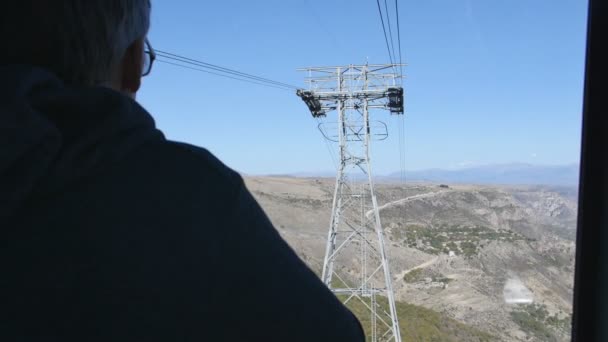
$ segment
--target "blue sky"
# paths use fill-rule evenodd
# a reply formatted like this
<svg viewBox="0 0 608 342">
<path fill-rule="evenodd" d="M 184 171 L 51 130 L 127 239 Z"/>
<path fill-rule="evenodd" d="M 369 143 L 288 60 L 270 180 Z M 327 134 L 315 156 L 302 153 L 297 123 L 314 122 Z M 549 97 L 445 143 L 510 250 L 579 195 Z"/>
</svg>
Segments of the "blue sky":
<svg viewBox="0 0 608 342">
<path fill-rule="evenodd" d="M 547 165 L 566 164 L 579 162 L 587 1 L 577 0 L 439 0 L 411 1 L 401 0 L 399 4 L 406 79 L 406 169 L 453 168 L 471 165 L 522 162 Z M 304 74 L 296 71 L 298 67 L 389 62 L 375 0 L 261 0 L 185 1 L 153 1 L 152 26 L 149 37 L 155 48 L 303 87 Z M 158 125 L 169 138 L 205 147 L 234 169 L 251 174 L 325 171 L 333 168 L 332 160 L 306 107 L 293 92 L 269 88 L 157 63 L 151 75 L 146 78 L 137 99 L 154 115 Z M 375 173 L 388 173 L 399 169 L 396 121 L 387 114 L 378 113 L 376 119 L 389 123 L 390 139 L 372 146 Z"/>
</svg>

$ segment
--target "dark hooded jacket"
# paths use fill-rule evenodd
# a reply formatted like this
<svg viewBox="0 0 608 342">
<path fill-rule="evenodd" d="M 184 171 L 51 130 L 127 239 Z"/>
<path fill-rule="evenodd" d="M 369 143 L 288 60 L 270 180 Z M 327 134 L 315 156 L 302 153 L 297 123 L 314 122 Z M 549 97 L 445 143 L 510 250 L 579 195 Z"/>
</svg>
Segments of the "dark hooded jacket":
<svg viewBox="0 0 608 342">
<path fill-rule="evenodd" d="M 241 177 L 203 149 L 166 140 L 148 113 L 133 100 L 117 92 L 101 87 L 77 88 L 67 86 L 45 70 L 24 66 L 4 66 L 0 71 L 0 341 L 363 341 L 363 333 L 357 320 L 299 259 L 281 238 L 245 187 Z"/>
</svg>

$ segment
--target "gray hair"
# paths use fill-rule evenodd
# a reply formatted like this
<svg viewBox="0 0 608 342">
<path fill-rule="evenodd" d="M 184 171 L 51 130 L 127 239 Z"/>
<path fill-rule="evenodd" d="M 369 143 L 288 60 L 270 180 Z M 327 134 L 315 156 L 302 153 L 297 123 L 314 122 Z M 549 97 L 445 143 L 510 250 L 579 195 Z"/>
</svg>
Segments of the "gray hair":
<svg viewBox="0 0 608 342">
<path fill-rule="evenodd" d="M 149 0 L 19 0 L 10 2 L 10 7 L 0 8 L 0 38 L 4 46 L 0 59 L 0 65 L 15 64 L 26 64 L 42 67 L 51 71 L 68 84 L 91 85 L 107 81 L 113 68 L 120 62 L 128 47 L 136 40 L 144 37 L 149 30 L 151 5 Z"/>
</svg>

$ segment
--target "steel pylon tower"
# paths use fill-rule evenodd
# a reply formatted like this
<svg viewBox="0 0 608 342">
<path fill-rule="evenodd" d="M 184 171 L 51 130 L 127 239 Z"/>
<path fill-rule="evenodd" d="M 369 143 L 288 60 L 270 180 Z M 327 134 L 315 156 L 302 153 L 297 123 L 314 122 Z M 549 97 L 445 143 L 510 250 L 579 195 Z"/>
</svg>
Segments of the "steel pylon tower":
<svg viewBox="0 0 608 342">
<path fill-rule="evenodd" d="M 395 303 L 389 264 L 373 181 L 370 152 L 371 140 L 385 140 L 388 136 L 387 126 L 383 122 L 372 120 L 371 115 L 384 110 L 396 115 L 403 115 L 404 111 L 401 77 L 395 70 L 402 65 L 385 64 L 381 65 L 352 65 L 341 67 L 313 67 L 299 70 L 308 72 L 307 82 L 310 86 L 308 90 L 299 90 L 298 94 L 309 108 L 314 117 L 323 120 L 331 113 L 337 113 L 337 122 L 321 122 L 319 126 L 324 138 L 338 145 L 339 160 L 328 235 L 321 279 L 346 305 L 370 313 L 359 317 L 370 341 L 390 341 L 401 342 L 399 326 Z"/>
</svg>

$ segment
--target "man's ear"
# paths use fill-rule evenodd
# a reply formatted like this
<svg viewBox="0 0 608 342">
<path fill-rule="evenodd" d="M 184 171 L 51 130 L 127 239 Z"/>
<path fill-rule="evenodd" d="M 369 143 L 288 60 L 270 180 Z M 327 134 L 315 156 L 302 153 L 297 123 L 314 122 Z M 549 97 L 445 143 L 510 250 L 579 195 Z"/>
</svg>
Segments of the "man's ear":
<svg viewBox="0 0 608 342">
<path fill-rule="evenodd" d="M 122 62 L 122 68 L 121 90 L 133 96 L 139 89 L 141 85 L 141 81 L 144 59 L 144 38 L 141 38 L 132 43 L 125 52 Z"/>
</svg>

